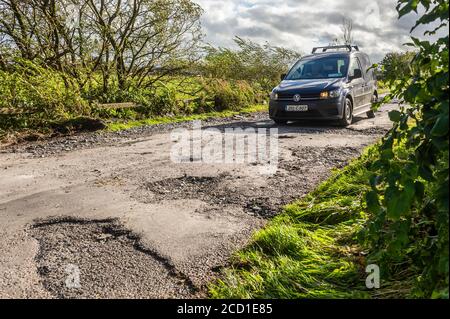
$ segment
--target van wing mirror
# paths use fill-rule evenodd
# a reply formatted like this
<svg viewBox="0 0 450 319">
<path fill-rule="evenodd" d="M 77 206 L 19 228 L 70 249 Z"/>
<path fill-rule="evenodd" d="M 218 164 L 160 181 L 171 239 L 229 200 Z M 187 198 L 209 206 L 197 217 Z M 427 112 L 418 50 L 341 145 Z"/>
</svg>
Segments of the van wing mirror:
<svg viewBox="0 0 450 319">
<path fill-rule="evenodd" d="M 362 73 L 361 69 L 356 69 L 354 70 L 354 74 L 351 78 L 351 80 L 355 79 L 362 78 Z"/>
</svg>

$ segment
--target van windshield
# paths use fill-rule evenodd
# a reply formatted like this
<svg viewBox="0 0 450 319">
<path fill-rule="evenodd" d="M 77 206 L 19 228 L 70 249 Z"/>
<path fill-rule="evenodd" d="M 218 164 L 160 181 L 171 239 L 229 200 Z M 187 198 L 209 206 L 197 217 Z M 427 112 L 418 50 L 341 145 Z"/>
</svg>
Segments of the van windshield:
<svg viewBox="0 0 450 319">
<path fill-rule="evenodd" d="M 348 58 L 344 57 L 325 57 L 327 58 L 311 59 L 301 60 L 292 68 L 288 74 L 285 79 L 288 80 L 315 79 L 319 79 L 336 78 L 345 77 L 347 73 L 348 67 Z"/>
</svg>

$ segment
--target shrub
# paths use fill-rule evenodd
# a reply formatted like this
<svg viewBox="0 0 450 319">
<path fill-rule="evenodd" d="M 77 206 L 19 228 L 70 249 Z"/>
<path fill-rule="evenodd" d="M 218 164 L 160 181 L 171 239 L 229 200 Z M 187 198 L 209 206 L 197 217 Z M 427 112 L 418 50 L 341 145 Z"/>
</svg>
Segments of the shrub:
<svg viewBox="0 0 450 319">
<path fill-rule="evenodd" d="M 0 71 L 0 108 L 8 109 L 13 114 L 3 118 L 0 123 L 4 128 L 27 127 L 31 128 L 40 126 L 48 121 L 71 118 L 71 114 L 84 115 L 89 113 L 89 104 L 82 98 L 77 86 L 72 80 L 61 73 L 41 67 L 37 64 L 28 61 L 20 60 L 11 71 Z"/>
<path fill-rule="evenodd" d="M 132 95 L 131 100 L 138 104 L 137 112 L 144 116 L 149 116 L 176 115 L 180 113 L 180 108 L 179 103 L 177 99 L 177 94 L 176 90 L 163 84 L 164 83 L 159 83 L 158 87 L 154 89 L 150 90 L 140 90 L 136 88 Z"/>
<path fill-rule="evenodd" d="M 215 111 L 232 110 L 236 111 L 255 103 L 256 101 L 256 95 L 252 87 L 245 81 L 229 81 L 218 79 L 213 79 L 204 85 L 206 96 L 213 101 L 213 107 Z"/>
<path fill-rule="evenodd" d="M 223 48 L 217 48 L 211 47 L 207 48 L 207 54 L 200 71 L 206 76 L 214 78 L 219 78 L 229 80 L 245 80 L 251 83 L 257 83 L 264 91 L 269 92 L 279 83 L 280 75 L 286 72 L 291 64 L 299 59 L 301 55 L 299 53 L 289 49 L 273 46 L 267 43 L 263 45 L 242 38 L 236 37 L 234 41 L 238 49 L 234 50 Z"/>
</svg>

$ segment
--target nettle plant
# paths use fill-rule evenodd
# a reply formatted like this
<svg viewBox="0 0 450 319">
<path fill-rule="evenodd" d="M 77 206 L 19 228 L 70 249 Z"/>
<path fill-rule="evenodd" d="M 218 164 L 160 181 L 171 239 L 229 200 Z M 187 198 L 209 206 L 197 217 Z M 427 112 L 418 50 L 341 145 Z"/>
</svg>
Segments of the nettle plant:
<svg viewBox="0 0 450 319">
<path fill-rule="evenodd" d="M 366 194 L 367 208 L 372 217 L 364 233 L 370 252 L 369 261 L 379 263 L 386 280 L 404 280 L 413 277 L 411 296 L 418 297 L 448 298 L 449 274 L 449 172 L 448 168 L 449 136 L 449 75 L 448 71 L 449 55 L 448 32 L 443 32 L 448 28 L 449 14 L 449 2 L 441 0 L 398 0 L 397 9 L 400 17 L 423 9 L 424 13 L 417 21 L 411 32 L 420 25 L 428 26 L 433 25 L 433 30 L 426 31 L 424 35 L 448 34 L 433 42 L 425 41 L 412 37 L 412 43 L 408 43 L 417 53 L 411 64 L 411 73 L 401 78 L 390 80 L 391 91 L 383 102 L 398 98 L 403 103 L 399 110 L 390 111 L 389 116 L 394 124 L 392 128 L 382 141 L 379 150 L 379 159 L 371 165 L 373 175 L 370 181 L 372 190 Z"/>
</svg>

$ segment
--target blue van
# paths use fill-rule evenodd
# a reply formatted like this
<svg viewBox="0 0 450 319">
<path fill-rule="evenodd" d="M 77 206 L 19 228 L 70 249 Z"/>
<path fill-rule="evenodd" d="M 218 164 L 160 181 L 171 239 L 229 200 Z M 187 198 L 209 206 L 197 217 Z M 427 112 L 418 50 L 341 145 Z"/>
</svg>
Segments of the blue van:
<svg viewBox="0 0 450 319">
<path fill-rule="evenodd" d="M 372 64 L 367 54 L 360 52 L 358 46 L 344 45 L 313 48 L 312 54 L 301 58 L 290 70 L 287 74 L 282 76 L 282 82 L 274 89 L 270 95 L 269 112 L 270 118 L 278 124 L 283 124 L 289 121 L 308 119 L 320 119 L 337 120 L 342 126 L 347 126 L 352 123 L 354 116 L 366 113 L 369 118 L 373 118 L 375 114 L 371 107 L 374 102 L 378 100 L 377 83 L 374 70 L 370 68 Z"/>
</svg>

